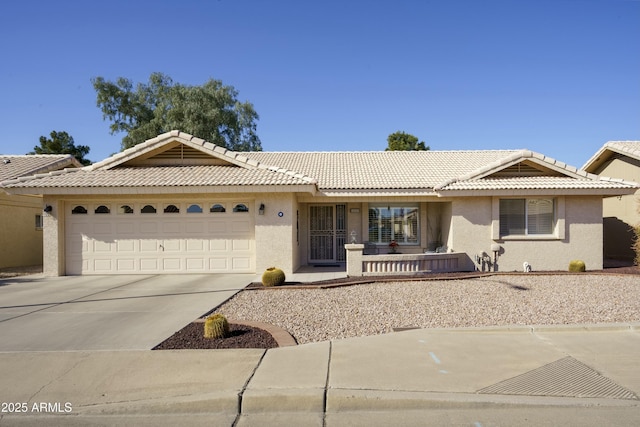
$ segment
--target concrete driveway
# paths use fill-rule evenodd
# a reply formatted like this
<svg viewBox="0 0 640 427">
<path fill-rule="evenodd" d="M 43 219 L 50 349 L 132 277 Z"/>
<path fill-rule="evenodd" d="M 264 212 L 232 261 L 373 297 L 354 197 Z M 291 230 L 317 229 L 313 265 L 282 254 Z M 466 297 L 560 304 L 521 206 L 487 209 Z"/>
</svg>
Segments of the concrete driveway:
<svg viewBox="0 0 640 427">
<path fill-rule="evenodd" d="M 41 351 L 150 349 L 195 319 L 227 300 L 255 278 L 255 274 L 204 274 L 200 275 L 129 275 L 107 276 L 76 276 L 45 278 L 38 276 L 29 276 L 0 280 L 0 351 Z"/>
</svg>

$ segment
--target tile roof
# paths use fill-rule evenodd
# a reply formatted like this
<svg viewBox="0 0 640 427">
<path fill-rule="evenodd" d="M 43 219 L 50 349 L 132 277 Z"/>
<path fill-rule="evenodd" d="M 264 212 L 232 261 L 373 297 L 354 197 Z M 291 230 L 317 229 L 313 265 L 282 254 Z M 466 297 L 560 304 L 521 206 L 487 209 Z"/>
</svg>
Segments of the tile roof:
<svg viewBox="0 0 640 427">
<path fill-rule="evenodd" d="M 607 179 L 578 179 L 570 177 L 536 176 L 528 177 L 512 177 L 486 178 L 471 180 L 453 182 L 438 189 L 439 191 L 460 190 L 528 190 L 551 189 L 555 190 L 564 189 L 619 189 L 623 182 L 621 180 Z"/>
<path fill-rule="evenodd" d="M 592 171 L 596 170 L 600 164 L 604 163 L 612 154 L 616 153 L 625 155 L 636 160 L 640 160 L 640 141 L 611 141 L 604 144 L 582 167 L 583 170 Z"/>
<path fill-rule="evenodd" d="M 606 180 L 529 150 L 423 151 L 337 152 L 234 152 L 178 131 L 171 131 L 80 170 L 68 170 L 30 177 L 24 177 L 1 183 L 7 188 L 40 189 L 67 189 L 126 188 L 152 188 L 265 185 L 270 186 L 299 186 L 302 191 L 320 190 L 328 194 L 335 193 L 380 194 L 429 193 L 452 190 L 533 189 L 590 189 L 633 188 L 633 185 L 617 180 Z M 493 175 L 526 161 L 536 171 L 536 176 L 513 175 L 499 178 Z"/>
<path fill-rule="evenodd" d="M 294 170 L 317 179 L 320 190 L 396 189 L 418 189 L 433 188 L 441 183 L 471 172 L 492 163 L 517 156 L 520 150 L 479 150 L 477 151 L 392 151 L 370 152 L 248 152 L 246 156 L 265 164 L 276 164 L 287 169 Z"/>
<path fill-rule="evenodd" d="M 160 166 L 138 167 L 124 167 L 107 170 L 91 170 L 87 168 L 76 170 L 67 170 L 38 176 L 34 179 L 17 180 L 5 185 L 15 188 L 27 188 L 31 187 L 44 188 L 79 188 L 86 187 L 90 188 L 157 187 L 216 186 L 275 185 L 304 185 L 310 182 L 294 175 L 279 173 L 271 170 L 254 168 L 249 169 L 232 166 L 223 166 L 202 165 L 198 166 Z"/>
<path fill-rule="evenodd" d="M 73 156 L 66 154 L 52 154 L 50 155 L 0 155 L 0 182 L 25 176 L 43 173 L 68 167 L 83 167 Z"/>
</svg>

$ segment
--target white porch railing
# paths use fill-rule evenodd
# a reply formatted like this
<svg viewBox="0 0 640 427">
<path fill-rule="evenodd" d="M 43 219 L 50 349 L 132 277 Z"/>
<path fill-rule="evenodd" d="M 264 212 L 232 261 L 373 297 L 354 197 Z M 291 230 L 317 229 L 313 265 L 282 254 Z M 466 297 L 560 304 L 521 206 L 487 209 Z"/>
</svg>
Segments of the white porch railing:
<svg viewBox="0 0 640 427">
<path fill-rule="evenodd" d="M 460 271 L 463 265 L 466 254 L 461 252 L 441 253 L 403 254 L 363 255 L 364 244 L 347 244 L 345 246 L 347 253 L 347 276 L 359 276 L 390 275 L 396 274 L 401 275 L 408 275 L 432 272 L 447 272 Z"/>
</svg>

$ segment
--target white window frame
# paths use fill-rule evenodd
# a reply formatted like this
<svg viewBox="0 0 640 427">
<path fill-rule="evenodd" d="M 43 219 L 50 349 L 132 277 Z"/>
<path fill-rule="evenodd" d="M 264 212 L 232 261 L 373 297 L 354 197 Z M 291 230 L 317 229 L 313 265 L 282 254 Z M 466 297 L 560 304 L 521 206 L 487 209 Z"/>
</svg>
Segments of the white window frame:
<svg viewBox="0 0 640 427">
<path fill-rule="evenodd" d="M 492 205 L 492 240 L 545 240 L 554 239 L 561 240 L 565 239 L 565 197 L 535 196 L 529 197 L 494 197 Z M 554 221 L 551 234 L 529 234 L 527 223 L 527 200 L 538 199 L 552 200 L 554 205 Z M 525 234 L 500 235 L 500 200 L 507 199 L 525 199 Z"/>
<path fill-rule="evenodd" d="M 378 241 L 370 240 L 371 236 L 369 232 L 367 232 L 367 241 L 374 244 L 381 245 L 387 245 L 394 239 L 400 246 L 420 246 L 421 236 L 421 207 L 419 203 L 411 203 L 389 204 L 381 203 L 383 204 L 369 204 L 367 211 L 368 230 L 372 227 L 378 227 Z M 416 211 L 416 219 L 415 240 L 408 240 L 408 233 L 404 233 L 402 240 L 395 235 L 393 224 L 398 223 L 394 219 L 395 218 L 394 212 L 402 209 L 410 209 Z M 377 224 L 370 222 L 370 212 L 372 209 L 383 210 L 389 210 L 391 214 L 390 221 L 392 225 L 390 232 L 390 241 L 383 240 L 382 229 L 382 216 L 378 215 L 378 222 Z M 402 220 L 402 227 L 408 227 L 409 225 L 406 221 L 406 216 Z"/>
</svg>

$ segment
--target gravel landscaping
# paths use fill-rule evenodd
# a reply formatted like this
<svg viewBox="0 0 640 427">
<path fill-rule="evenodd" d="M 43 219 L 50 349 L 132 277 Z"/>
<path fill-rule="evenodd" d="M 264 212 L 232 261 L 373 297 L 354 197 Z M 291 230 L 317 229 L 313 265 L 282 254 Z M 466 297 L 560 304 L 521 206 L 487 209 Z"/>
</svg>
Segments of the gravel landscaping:
<svg viewBox="0 0 640 427">
<path fill-rule="evenodd" d="M 215 311 L 231 318 L 269 323 L 281 327 L 293 335 L 299 344 L 336 339 L 387 333 L 402 327 L 439 328 L 517 325 L 541 325 L 595 323 L 640 322 L 640 276 L 633 274 L 560 274 L 498 275 L 465 279 L 372 283 L 330 288 L 289 289 L 285 287 L 264 289 L 249 289 L 239 293 Z"/>
</svg>

